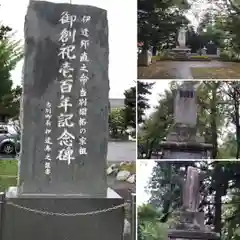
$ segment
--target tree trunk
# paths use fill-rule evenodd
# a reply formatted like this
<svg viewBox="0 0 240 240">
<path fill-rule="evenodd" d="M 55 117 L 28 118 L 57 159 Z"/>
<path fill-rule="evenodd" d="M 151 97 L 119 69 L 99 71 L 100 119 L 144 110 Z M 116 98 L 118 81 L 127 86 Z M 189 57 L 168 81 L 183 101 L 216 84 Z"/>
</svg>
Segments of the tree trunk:
<svg viewBox="0 0 240 240">
<path fill-rule="evenodd" d="M 222 203 L 221 199 L 223 195 L 223 191 L 221 181 L 223 180 L 218 176 L 222 176 L 222 170 L 220 165 L 216 162 L 215 168 L 214 171 L 214 176 L 213 176 L 215 184 L 215 193 L 214 200 L 215 204 L 214 225 L 214 231 L 217 233 L 221 234 L 221 229 L 222 225 L 221 225 L 222 207 Z"/>
<path fill-rule="evenodd" d="M 217 91 L 218 83 L 213 83 L 212 92 L 212 97 L 210 101 L 211 116 L 210 118 L 211 124 L 212 142 L 213 146 L 212 153 L 212 159 L 216 159 L 218 154 L 218 150 L 217 133 L 217 126 L 216 122 L 217 114 L 217 103 L 216 105 L 217 98 Z"/>
<path fill-rule="evenodd" d="M 239 109 L 240 111 L 239 106 L 240 102 L 239 101 L 239 96 L 240 94 L 238 92 L 238 85 L 233 87 L 235 88 L 233 89 L 234 93 L 233 97 L 234 103 L 235 113 L 235 117 L 234 121 L 235 119 L 236 134 L 237 148 L 236 155 L 236 159 L 239 159 L 240 157 L 240 122 Z"/>
</svg>

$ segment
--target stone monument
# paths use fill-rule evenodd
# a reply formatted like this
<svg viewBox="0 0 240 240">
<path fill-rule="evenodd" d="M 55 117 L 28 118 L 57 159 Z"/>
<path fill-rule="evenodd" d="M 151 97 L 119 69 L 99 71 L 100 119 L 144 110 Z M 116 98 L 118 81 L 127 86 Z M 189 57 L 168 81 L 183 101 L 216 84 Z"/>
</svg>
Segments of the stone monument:
<svg viewBox="0 0 240 240">
<path fill-rule="evenodd" d="M 97 240 L 100 235 L 102 239 L 122 239 L 124 216 L 123 200 L 112 189 L 108 189 L 106 171 L 107 166 L 108 124 L 109 88 L 108 69 L 109 55 L 107 10 L 91 6 L 52 3 L 43 1 L 30 1 L 25 21 L 25 53 L 21 123 L 22 127 L 21 151 L 19 165 L 19 178 L 16 196 L 8 197 L 4 213 L 4 219 L 3 240 L 29 239 L 62 240 L 86 239 Z M 14 222 L 10 219 L 14 218 Z"/>
<path fill-rule="evenodd" d="M 207 54 L 207 49 L 205 45 L 201 51 L 201 54 L 204 56 L 208 55 Z"/>
<path fill-rule="evenodd" d="M 197 170 L 199 169 L 192 167 L 188 167 L 187 172 L 187 176 L 185 181 L 183 181 L 182 188 L 182 196 L 183 196 L 182 200 L 183 204 L 182 208 L 180 212 L 180 218 L 178 223 L 173 228 L 168 230 L 168 239 L 175 240 L 182 239 L 180 240 L 186 239 L 190 239 L 213 240 L 218 240 L 218 235 L 207 228 L 204 223 L 204 213 L 198 211 L 200 200 L 200 182 L 204 175 Z"/>
<path fill-rule="evenodd" d="M 177 45 L 177 47 L 172 49 L 172 51 L 176 59 L 183 60 L 187 60 L 189 55 L 190 55 L 191 51 L 191 49 L 186 46 L 186 31 L 185 27 L 181 27 L 178 33 L 178 37 L 177 40 L 179 45 Z"/>
<path fill-rule="evenodd" d="M 209 151 L 213 145 L 204 143 L 204 138 L 199 135 L 197 129 L 197 106 L 196 97 L 197 81 L 185 81 L 177 91 L 174 100 L 174 123 L 172 128 L 165 141 L 160 143 L 161 150 L 163 151 L 163 158 L 170 159 L 207 159 Z"/>
</svg>

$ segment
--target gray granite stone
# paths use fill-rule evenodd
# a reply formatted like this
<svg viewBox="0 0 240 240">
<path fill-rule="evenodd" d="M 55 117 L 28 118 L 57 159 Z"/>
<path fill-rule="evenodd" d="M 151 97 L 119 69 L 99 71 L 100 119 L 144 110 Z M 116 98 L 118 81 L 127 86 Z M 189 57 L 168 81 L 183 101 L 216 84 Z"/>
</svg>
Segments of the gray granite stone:
<svg viewBox="0 0 240 240">
<path fill-rule="evenodd" d="M 197 128 L 197 100 L 196 91 L 198 82 L 189 81 L 185 81 L 176 92 L 174 100 L 174 124 L 172 128 L 166 138 L 166 141 L 164 141 L 159 144 L 163 153 L 163 158 L 168 159 L 204 159 L 208 158 L 209 152 L 212 148 L 212 145 L 204 143 L 204 137 L 200 136 Z"/>
<path fill-rule="evenodd" d="M 194 160 L 199 159 L 206 159 L 206 154 L 202 154 L 204 153 L 200 151 L 198 152 L 188 152 L 172 151 L 166 151 L 164 155 L 164 158 L 169 159 L 190 159 Z"/>
<path fill-rule="evenodd" d="M 71 216 L 51 215 L 42 214 L 41 211 L 45 211 L 51 213 L 83 213 L 95 212 L 100 210 L 107 209 L 123 204 L 123 199 L 77 198 L 47 198 L 35 197 L 23 198 L 19 197 L 14 199 L 7 199 L 4 208 L 4 213 L 1 215 L 4 220 L 4 225 L 1 230 L 1 240 L 16 240 L 20 239 L 31 240 L 96 240 L 102 239 L 107 240 L 122 240 L 124 225 L 124 208 L 122 207 L 103 213 L 98 213 L 90 215 Z M 10 203 L 29 208 L 36 212 L 21 209 L 15 206 L 8 204 Z"/>
<path fill-rule="evenodd" d="M 34 1 L 29 4 L 25 22 L 25 57 L 22 108 L 22 147 L 19 177 L 19 194 L 66 194 L 97 197 L 106 197 L 107 190 L 106 175 L 106 166 L 108 135 L 109 80 L 108 75 L 108 64 L 109 58 L 107 13 L 105 10 L 90 6 L 51 3 L 42 1 Z M 64 44 L 65 39 L 61 38 L 63 31 L 68 34 L 69 40 Z M 60 156 L 64 151 L 68 148 L 68 157 Z M 65 108 L 59 105 L 65 101 L 70 105 Z M 60 116 L 66 119 L 68 115 L 70 120 L 59 122 Z M 60 20 L 64 17 L 68 21 L 63 24 Z M 70 92 L 66 79 L 72 87 Z M 67 69 L 67 61 L 72 69 Z M 65 141 L 62 135 L 65 132 Z M 60 71 L 64 65 L 64 71 Z M 81 144 L 83 149 L 79 151 Z M 88 76 L 87 82 L 83 83 Z"/>
<path fill-rule="evenodd" d="M 197 121 L 197 111 L 196 96 L 196 92 L 193 88 L 189 87 L 187 88 L 180 88 L 177 92 L 175 99 L 174 108 L 175 115 L 174 122 L 177 123 L 186 124 L 195 126 Z"/>
</svg>

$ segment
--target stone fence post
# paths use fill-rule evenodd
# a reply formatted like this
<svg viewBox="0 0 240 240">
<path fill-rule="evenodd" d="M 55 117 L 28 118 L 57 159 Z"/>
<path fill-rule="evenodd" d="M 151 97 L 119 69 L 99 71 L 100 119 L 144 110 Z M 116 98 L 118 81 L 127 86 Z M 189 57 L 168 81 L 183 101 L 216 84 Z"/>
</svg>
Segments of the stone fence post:
<svg viewBox="0 0 240 240">
<path fill-rule="evenodd" d="M 0 192 L 0 240 L 2 240 L 3 223 L 3 216 L 4 210 L 5 198 L 5 194 L 4 192 Z"/>
<path fill-rule="evenodd" d="M 132 193 L 131 204 L 131 240 L 136 240 L 136 194 L 134 193 Z"/>
</svg>

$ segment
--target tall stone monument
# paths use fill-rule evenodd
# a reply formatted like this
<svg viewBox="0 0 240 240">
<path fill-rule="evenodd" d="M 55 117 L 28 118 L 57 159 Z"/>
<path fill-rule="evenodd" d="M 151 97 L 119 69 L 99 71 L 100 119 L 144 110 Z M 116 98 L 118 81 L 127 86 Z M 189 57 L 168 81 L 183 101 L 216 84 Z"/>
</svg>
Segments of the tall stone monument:
<svg viewBox="0 0 240 240">
<path fill-rule="evenodd" d="M 4 219 L 3 240 L 29 239 L 62 240 L 87 239 L 91 240 L 104 239 L 122 239 L 124 219 L 124 207 L 115 207 L 123 204 L 123 200 L 114 192 L 107 188 L 106 164 L 108 137 L 108 123 L 109 89 L 108 68 L 109 56 L 107 10 L 89 6 L 51 3 L 43 1 L 30 1 L 25 22 L 25 56 L 22 107 L 22 131 L 19 178 L 17 196 L 7 199 Z"/>
<path fill-rule="evenodd" d="M 107 185 L 105 176 L 108 136 L 108 94 L 109 90 L 108 67 L 108 32 L 106 12 L 94 7 L 84 6 L 53 4 L 46 2 L 33 1 L 30 5 L 26 18 L 25 29 L 25 64 L 23 88 L 23 117 L 22 148 L 19 177 L 19 194 L 79 194 L 84 196 L 105 197 L 107 192 Z"/>
<path fill-rule="evenodd" d="M 176 59 L 183 60 L 187 60 L 190 53 L 191 53 L 191 49 L 186 46 L 186 35 L 187 31 L 186 31 L 185 27 L 181 27 L 178 32 L 177 43 L 179 44 L 175 47 L 177 48 L 173 48 L 172 51 Z"/>
<path fill-rule="evenodd" d="M 197 113 L 196 90 L 196 82 L 192 81 L 185 81 L 182 85 L 176 92 L 174 100 L 174 123 L 173 127 L 167 137 L 165 141 L 160 143 L 161 150 L 163 151 L 163 158 L 170 159 L 206 159 L 212 146 L 213 145 L 204 143 L 204 138 L 198 135 L 197 126 Z"/>
<path fill-rule="evenodd" d="M 188 167 L 186 180 L 182 182 L 182 199 L 183 205 L 180 214 L 179 222 L 176 223 L 174 227 L 169 229 L 168 234 L 168 239 L 171 240 L 179 240 L 179 239 L 183 240 L 192 239 L 211 240 L 215 240 L 219 239 L 218 235 L 210 230 L 204 223 L 204 213 L 198 211 L 199 206 L 200 202 L 200 181 L 203 180 L 203 173 L 200 173 L 197 168 L 192 167 Z"/>
</svg>

